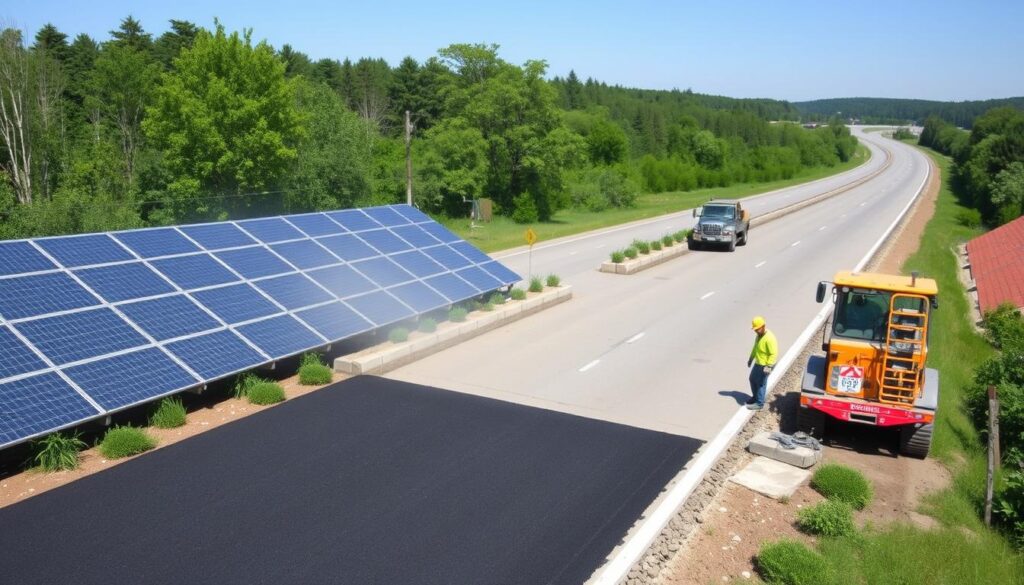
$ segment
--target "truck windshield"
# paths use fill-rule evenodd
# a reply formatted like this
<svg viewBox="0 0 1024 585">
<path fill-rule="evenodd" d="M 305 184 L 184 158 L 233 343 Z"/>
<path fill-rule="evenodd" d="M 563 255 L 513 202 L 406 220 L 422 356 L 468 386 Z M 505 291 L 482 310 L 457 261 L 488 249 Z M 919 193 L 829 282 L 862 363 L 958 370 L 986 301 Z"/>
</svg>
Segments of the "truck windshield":
<svg viewBox="0 0 1024 585">
<path fill-rule="evenodd" d="M 833 333 L 841 337 L 874 341 L 880 341 L 884 340 L 886 326 L 886 315 L 889 309 L 891 293 L 885 291 L 844 288 L 838 290 L 838 300 L 833 327 Z"/>
<path fill-rule="evenodd" d="M 735 208 L 731 206 L 705 206 L 702 213 L 703 217 L 711 219 L 735 219 Z"/>
</svg>

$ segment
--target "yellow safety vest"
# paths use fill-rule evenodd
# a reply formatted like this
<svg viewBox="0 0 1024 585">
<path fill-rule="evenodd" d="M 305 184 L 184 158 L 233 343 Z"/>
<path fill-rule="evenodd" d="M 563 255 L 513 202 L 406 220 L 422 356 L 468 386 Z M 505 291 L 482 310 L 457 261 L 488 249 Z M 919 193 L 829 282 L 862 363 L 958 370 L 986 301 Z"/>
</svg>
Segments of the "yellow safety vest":
<svg viewBox="0 0 1024 585">
<path fill-rule="evenodd" d="M 769 365 L 774 366 L 778 357 L 778 346 L 776 338 L 772 332 L 766 329 L 764 335 L 757 337 L 749 357 L 754 358 L 755 363 L 762 366 Z"/>
</svg>

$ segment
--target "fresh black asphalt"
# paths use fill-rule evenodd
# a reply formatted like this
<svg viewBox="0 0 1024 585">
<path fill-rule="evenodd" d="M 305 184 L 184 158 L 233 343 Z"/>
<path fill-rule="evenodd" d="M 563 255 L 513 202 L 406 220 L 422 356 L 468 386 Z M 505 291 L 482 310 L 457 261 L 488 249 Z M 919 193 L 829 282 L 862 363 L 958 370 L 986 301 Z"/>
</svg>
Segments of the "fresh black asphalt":
<svg viewBox="0 0 1024 585">
<path fill-rule="evenodd" d="M 588 579 L 663 487 L 693 455 L 701 442 L 686 438 L 365 375 L 347 380 L 0 510 L 0 584 L 68 583 L 269 584 L 512 584 L 581 583 Z"/>
</svg>

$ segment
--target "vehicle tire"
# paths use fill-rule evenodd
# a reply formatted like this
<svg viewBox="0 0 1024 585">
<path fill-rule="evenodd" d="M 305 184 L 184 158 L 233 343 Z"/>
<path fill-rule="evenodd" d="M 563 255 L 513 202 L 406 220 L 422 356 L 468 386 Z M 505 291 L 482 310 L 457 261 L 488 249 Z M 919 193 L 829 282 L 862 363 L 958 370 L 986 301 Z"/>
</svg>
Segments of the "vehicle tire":
<svg viewBox="0 0 1024 585">
<path fill-rule="evenodd" d="M 735 251 L 737 243 L 737 237 L 735 234 L 732 239 L 730 241 L 727 246 L 728 251 L 732 252 Z"/>
<path fill-rule="evenodd" d="M 700 245 L 696 242 L 691 239 L 688 239 L 687 242 L 688 249 L 692 251 L 694 250 L 698 250 L 700 249 Z"/>
<path fill-rule="evenodd" d="M 904 455 L 920 459 L 926 458 L 930 449 L 932 438 L 933 424 L 925 424 L 919 427 L 912 425 L 907 425 L 902 428 L 900 432 L 900 452 Z"/>
<path fill-rule="evenodd" d="M 737 244 L 739 245 L 744 246 L 748 243 L 748 237 L 749 229 L 743 232 L 743 236 L 741 241 Z"/>
<path fill-rule="evenodd" d="M 802 405 L 798 407 L 797 426 L 799 430 L 816 439 L 820 440 L 824 437 L 826 416 L 823 412 Z"/>
</svg>

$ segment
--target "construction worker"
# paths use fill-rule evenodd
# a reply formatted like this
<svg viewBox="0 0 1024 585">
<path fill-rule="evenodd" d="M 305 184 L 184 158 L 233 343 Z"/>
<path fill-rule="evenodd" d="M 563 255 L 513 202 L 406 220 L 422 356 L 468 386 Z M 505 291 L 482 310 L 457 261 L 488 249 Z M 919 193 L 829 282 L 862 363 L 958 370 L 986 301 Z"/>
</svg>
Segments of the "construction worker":
<svg viewBox="0 0 1024 585">
<path fill-rule="evenodd" d="M 772 332 L 767 330 L 765 319 L 760 316 L 755 316 L 752 320 L 752 329 L 757 335 L 746 366 L 751 367 L 749 379 L 752 396 L 746 403 L 746 407 L 751 410 L 759 410 L 763 408 L 765 402 L 767 381 L 778 356 L 778 346 L 776 338 Z"/>
</svg>

